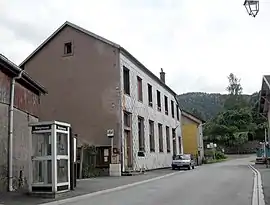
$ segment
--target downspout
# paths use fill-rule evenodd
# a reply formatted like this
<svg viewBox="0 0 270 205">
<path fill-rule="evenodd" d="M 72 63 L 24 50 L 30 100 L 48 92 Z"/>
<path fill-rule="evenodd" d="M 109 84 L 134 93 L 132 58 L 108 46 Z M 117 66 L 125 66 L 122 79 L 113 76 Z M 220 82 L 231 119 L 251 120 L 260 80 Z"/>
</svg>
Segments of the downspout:
<svg viewBox="0 0 270 205">
<path fill-rule="evenodd" d="M 123 133 L 124 133 L 123 126 L 123 99 L 124 93 L 123 95 L 122 89 L 121 78 L 122 80 L 121 71 L 121 64 L 120 60 L 121 56 L 121 50 L 119 49 L 117 49 L 118 53 L 117 57 L 119 72 L 120 81 L 118 92 L 119 90 L 120 96 L 120 113 L 119 111 L 120 117 L 120 125 L 119 136 L 120 134 L 119 140 L 119 144 L 117 144 L 121 147 L 119 147 L 120 151 L 120 157 L 119 155 L 121 167 L 121 173 L 125 171 L 126 171 L 124 165 L 124 158 L 123 141 L 124 136 Z M 132 159 L 133 161 L 133 158 Z M 133 163 L 132 164 L 133 166 Z"/>
<path fill-rule="evenodd" d="M 175 93 L 174 98 L 176 102 L 176 109 L 178 106 L 178 111 L 176 111 L 180 114 L 178 114 L 179 116 L 179 120 L 175 120 L 179 123 L 178 124 L 175 128 L 175 140 L 177 139 L 179 145 L 179 141 L 178 137 L 180 136 L 177 136 L 176 131 L 176 130 L 179 126 L 181 141 L 180 139 L 181 145 L 180 147 L 178 144 L 179 150 L 179 154 L 183 154 L 183 142 L 182 127 L 182 108 L 181 110 L 180 105 L 177 98 L 177 96 Z M 177 116 L 177 113 L 176 114 Z"/>
<path fill-rule="evenodd" d="M 9 111 L 8 134 L 8 191 L 11 192 L 13 191 L 13 128 L 14 116 L 13 118 L 14 110 L 14 102 L 15 90 L 15 86 L 16 80 L 20 79 L 21 78 L 24 71 L 25 70 L 20 70 L 20 72 L 18 76 L 12 78 L 11 82 L 10 99 Z"/>
</svg>

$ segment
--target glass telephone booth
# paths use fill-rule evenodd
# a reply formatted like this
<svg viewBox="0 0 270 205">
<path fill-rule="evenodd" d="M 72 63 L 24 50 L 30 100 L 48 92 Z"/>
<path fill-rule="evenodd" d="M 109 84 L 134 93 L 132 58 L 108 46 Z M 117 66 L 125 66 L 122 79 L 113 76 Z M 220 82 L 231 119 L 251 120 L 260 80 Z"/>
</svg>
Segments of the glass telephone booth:
<svg viewBox="0 0 270 205">
<path fill-rule="evenodd" d="M 53 122 L 41 122 L 30 125 L 32 129 L 32 145 L 31 170 L 30 178 L 31 182 L 29 191 L 32 193 L 50 193 L 54 194 L 70 190 L 70 124 L 55 121 Z"/>
</svg>

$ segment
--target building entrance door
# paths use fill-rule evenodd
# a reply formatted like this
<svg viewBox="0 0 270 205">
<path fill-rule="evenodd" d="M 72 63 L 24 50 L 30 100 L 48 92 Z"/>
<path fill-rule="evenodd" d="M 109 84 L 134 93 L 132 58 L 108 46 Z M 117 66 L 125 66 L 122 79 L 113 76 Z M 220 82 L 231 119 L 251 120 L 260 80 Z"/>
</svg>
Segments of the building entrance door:
<svg viewBox="0 0 270 205">
<path fill-rule="evenodd" d="M 124 130 L 124 138 L 125 144 L 124 142 L 125 156 L 125 160 L 124 164 L 125 166 L 125 170 L 130 170 L 132 167 L 132 144 L 131 135 L 129 130 Z"/>
</svg>

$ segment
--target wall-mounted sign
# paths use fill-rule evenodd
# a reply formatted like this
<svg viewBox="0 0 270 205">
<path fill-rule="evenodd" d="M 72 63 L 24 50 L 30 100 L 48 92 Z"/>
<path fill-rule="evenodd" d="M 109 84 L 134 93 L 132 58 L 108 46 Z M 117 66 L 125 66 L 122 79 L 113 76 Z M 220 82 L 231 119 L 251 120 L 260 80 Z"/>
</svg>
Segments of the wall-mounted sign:
<svg viewBox="0 0 270 205">
<path fill-rule="evenodd" d="M 143 151 L 139 151 L 138 154 L 139 157 L 145 157 L 145 153 Z"/>
<path fill-rule="evenodd" d="M 56 125 L 56 128 L 57 130 L 68 131 L 68 127 L 60 125 Z"/>
<path fill-rule="evenodd" d="M 112 129 L 108 129 L 107 132 L 107 137 L 112 138 L 114 137 L 114 130 Z"/>
<path fill-rule="evenodd" d="M 104 162 L 108 162 L 108 157 L 106 157 L 108 156 L 104 157 Z"/>
<path fill-rule="evenodd" d="M 109 149 L 104 149 L 104 155 L 105 157 L 109 156 Z"/>
<path fill-rule="evenodd" d="M 32 126 L 32 132 L 39 131 L 51 130 L 51 125 L 34 125 L 36 126 Z"/>
</svg>

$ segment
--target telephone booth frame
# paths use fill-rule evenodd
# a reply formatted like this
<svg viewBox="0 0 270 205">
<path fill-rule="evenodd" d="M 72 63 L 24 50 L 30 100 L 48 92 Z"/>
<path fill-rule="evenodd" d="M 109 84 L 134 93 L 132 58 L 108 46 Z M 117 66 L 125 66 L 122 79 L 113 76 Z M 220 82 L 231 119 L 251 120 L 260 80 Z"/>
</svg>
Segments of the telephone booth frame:
<svg viewBox="0 0 270 205">
<path fill-rule="evenodd" d="M 31 143 L 32 141 L 32 152 L 30 166 L 30 184 L 29 189 L 30 193 L 47 193 L 55 194 L 68 191 L 70 190 L 70 134 L 70 124 L 56 121 L 50 122 L 41 122 L 30 124 L 32 132 Z"/>
</svg>

